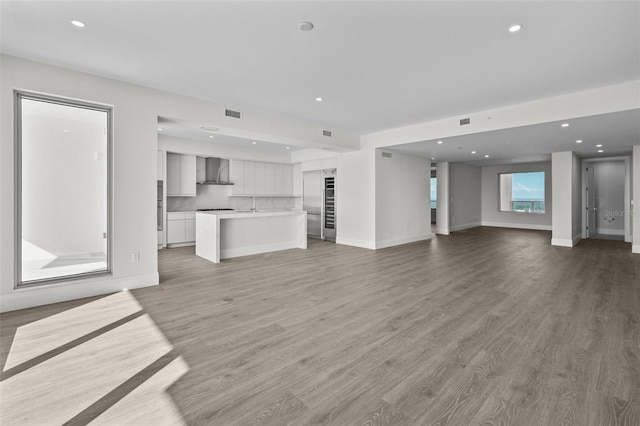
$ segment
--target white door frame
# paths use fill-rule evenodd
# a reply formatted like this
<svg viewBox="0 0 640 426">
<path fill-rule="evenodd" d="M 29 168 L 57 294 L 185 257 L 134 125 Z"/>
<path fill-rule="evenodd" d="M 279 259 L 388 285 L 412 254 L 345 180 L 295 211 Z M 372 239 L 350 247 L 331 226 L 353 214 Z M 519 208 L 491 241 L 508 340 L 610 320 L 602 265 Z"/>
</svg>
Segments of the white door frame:
<svg viewBox="0 0 640 426">
<path fill-rule="evenodd" d="M 587 188 L 588 180 L 587 167 L 594 163 L 600 162 L 623 161 L 625 166 L 624 201 L 625 206 L 624 227 L 624 242 L 632 242 L 631 214 L 632 210 L 631 201 L 631 160 L 630 156 L 620 156 L 618 157 L 612 157 L 592 159 L 583 159 L 581 163 L 582 171 L 582 239 L 589 238 L 589 234 L 587 230 L 588 222 L 587 202 L 588 198 Z"/>
</svg>

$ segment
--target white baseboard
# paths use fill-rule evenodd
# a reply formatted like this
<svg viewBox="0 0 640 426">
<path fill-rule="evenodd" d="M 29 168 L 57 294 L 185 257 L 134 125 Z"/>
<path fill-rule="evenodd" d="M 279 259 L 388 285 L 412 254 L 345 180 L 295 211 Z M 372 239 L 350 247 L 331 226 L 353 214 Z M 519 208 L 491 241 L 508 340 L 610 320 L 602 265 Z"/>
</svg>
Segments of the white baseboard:
<svg viewBox="0 0 640 426">
<path fill-rule="evenodd" d="M 450 233 L 450 229 L 448 228 L 440 228 L 436 227 L 436 234 L 441 235 L 449 235 Z"/>
<path fill-rule="evenodd" d="M 336 244 L 340 244 L 350 246 L 368 249 L 375 250 L 376 248 L 375 242 L 370 241 L 366 240 L 353 239 L 349 238 L 343 238 L 338 236 L 336 239 Z"/>
<path fill-rule="evenodd" d="M 195 245 L 195 241 L 191 242 L 175 243 L 168 244 L 167 243 L 166 248 L 175 248 L 180 247 L 193 246 Z"/>
<path fill-rule="evenodd" d="M 552 238 L 551 241 L 551 245 L 555 246 L 566 247 L 574 247 L 573 240 L 568 239 Z"/>
<path fill-rule="evenodd" d="M 510 228 L 519 229 L 542 230 L 549 231 L 553 230 L 551 225 L 529 224 L 506 223 L 496 222 L 492 222 L 482 221 L 481 226 Z"/>
<path fill-rule="evenodd" d="M 21 288 L 2 296 L 0 303 L 0 312 L 6 312 L 49 304 L 118 292 L 127 289 L 133 289 L 159 285 L 159 274 L 155 273 L 123 278 L 103 277 L 85 280 L 78 280 L 71 282 Z"/>
<path fill-rule="evenodd" d="M 597 228 L 596 232 L 599 234 L 604 235 L 608 235 L 623 236 L 626 234 L 625 233 L 624 229 L 617 229 L 601 228 Z"/>
<path fill-rule="evenodd" d="M 635 244 L 637 245 L 632 245 L 632 253 L 636 254 L 640 254 L 640 244 Z"/>
<path fill-rule="evenodd" d="M 431 233 L 422 234 L 416 235 L 395 239 L 386 240 L 378 242 L 376 242 L 375 248 L 380 249 L 399 245 L 411 243 L 419 241 L 427 240 L 431 238 Z"/>
<path fill-rule="evenodd" d="M 453 226 L 450 229 L 451 232 L 454 232 L 463 230 L 477 227 L 482 226 L 481 222 L 476 222 L 474 223 L 464 224 Z"/>
</svg>

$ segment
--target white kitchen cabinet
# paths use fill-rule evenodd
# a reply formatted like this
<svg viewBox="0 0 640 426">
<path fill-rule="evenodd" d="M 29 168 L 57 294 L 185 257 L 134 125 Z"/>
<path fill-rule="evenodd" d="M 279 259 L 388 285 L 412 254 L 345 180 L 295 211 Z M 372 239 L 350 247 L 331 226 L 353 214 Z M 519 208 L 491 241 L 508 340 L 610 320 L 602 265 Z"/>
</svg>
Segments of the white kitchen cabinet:
<svg viewBox="0 0 640 426">
<path fill-rule="evenodd" d="M 185 218 L 185 242 L 195 242 L 196 238 L 196 223 L 195 216 L 191 219 L 187 218 L 186 220 Z"/>
<path fill-rule="evenodd" d="M 302 168 L 300 163 L 292 165 L 292 195 L 302 195 Z"/>
<path fill-rule="evenodd" d="M 244 161 L 244 193 L 250 195 L 255 194 L 255 163 L 252 161 Z"/>
<path fill-rule="evenodd" d="M 186 233 L 185 222 L 184 218 L 179 220 L 167 220 L 167 244 L 183 243 L 186 239 Z"/>
<path fill-rule="evenodd" d="M 287 195 L 294 195 L 293 188 L 293 166 L 285 164 L 283 167 L 283 185 L 282 194 Z"/>
<path fill-rule="evenodd" d="M 171 212 L 167 214 L 167 244 L 182 244 L 186 245 L 195 242 L 195 212 Z"/>
<path fill-rule="evenodd" d="M 233 195 L 242 195 L 246 194 L 245 189 L 245 178 L 244 173 L 245 165 L 245 161 L 239 160 L 232 160 L 230 166 L 231 167 L 230 174 L 230 179 L 234 184 L 232 187 L 232 191 Z"/>
<path fill-rule="evenodd" d="M 294 193 L 294 166 L 287 164 L 258 162 L 238 160 L 232 160 L 231 167 L 231 180 L 235 184 L 232 188 L 232 195 L 237 196 L 247 195 L 248 196 L 292 196 Z M 298 172 L 301 166 L 298 164 Z"/>
<path fill-rule="evenodd" d="M 197 171 L 196 156 L 167 153 L 167 196 L 196 196 L 196 177 Z"/>
<path fill-rule="evenodd" d="M 274 176 L 274 192 L 272 193 L 279 195 L 286 194 L 284 187 L 285 185 L 285 164 L 274 164 L 275 171 Z"/>
<path fill-rule="evenodd" d="M 254 165 L 254 193 L 257 195 L 266 195 L 266 189 L 265 176 L 266 172 L 265 163 L 261 162 L 255 162 Z"/>
<path fill-rule="evenodd" d="M 276 178 L 275 174 L 276 164 L 272 163 L 264 163 L 265 170 L 264 175 L 265 176 L 264 181 L 265 185 L 264 194 L 270 195 L 277 194 L 275 187 L 275 182 Z"/>
</svg>

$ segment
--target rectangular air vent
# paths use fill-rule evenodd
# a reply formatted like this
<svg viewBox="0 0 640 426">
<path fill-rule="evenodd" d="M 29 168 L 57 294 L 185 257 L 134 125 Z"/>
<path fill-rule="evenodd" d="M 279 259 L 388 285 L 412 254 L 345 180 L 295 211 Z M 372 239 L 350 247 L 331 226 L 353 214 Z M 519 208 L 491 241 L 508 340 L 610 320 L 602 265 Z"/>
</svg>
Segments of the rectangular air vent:
<svg viewBox="0 0 640 426">
<path fill-rule="evenodd" d="M 466 125 L 470 124 L 470 118 L 462 118 L 464 119 L 460 119 L 460 125 L 463 126 L 461 125 Z"/>
<path fill-rule="evenodd" d="M 382 157 L 387 158 L 392 158 L 392 153 L 388 152 L 384 152 L 384 151 L 380 154 L 382 154 Z"/>
<path fill-rule="evenodd" d="M 323 130 L 323 136 L 332 137 L 332 132 L 327 130 Z"/>
<path fill-rule="evenodd" d="M 238 119 L 241 119 L 241 112 L 228 109 L 225 109 L 225 116 Z"/>
</svg>

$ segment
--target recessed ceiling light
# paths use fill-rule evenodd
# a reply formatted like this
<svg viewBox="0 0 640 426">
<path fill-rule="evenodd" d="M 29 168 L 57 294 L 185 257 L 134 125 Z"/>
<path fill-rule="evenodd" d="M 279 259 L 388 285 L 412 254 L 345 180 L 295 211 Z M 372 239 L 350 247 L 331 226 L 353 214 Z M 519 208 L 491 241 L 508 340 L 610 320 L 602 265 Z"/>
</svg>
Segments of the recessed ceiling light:
<svg viewBox="0 0 640 426">
<path fill-rule="evenodd" d="M 517 32 L 521 30 L 523 26 L 520 24 L 516 24 L 509 27 L 509 32 L 513 33 Z"/>
<path fill-rule="evenodd" d="M 63 129 L 65 130 L 63 131 L 68 133 L 70 131 L 67 129 Z"/>
<path fill-rule="evenodd" d="M 436 160 L 436 157 L 431 157 L 431 160 Z"/>
<path fill-rule="evenodd" d="M 213 139 L 215 137 L 213 135 L 209 135 L 209 138 Z"/>
<path fill-rule="evenodd" d="M 258 143 L 256 141 L 252 141 L 252 144 L 255 145 Z"/>
<path fill-rule="evenodd" d="M 156 130 L 160 131 L 163 131 L 163 128 L 159 128 Z"/>
<path fill-rule="evenodd" d="M 444 141 L 441 140 L 437 141 L 437 144 L 443 144 L 443 142 Z"/>
<path fill-rule="evenodd" d="M 483 156 L 486 158 L 489 158 L 491 156 L 487 154 Z"/>
<path fill-rule="evenodd" d="M 86 24 L 84 22 L 77 20 L 71 20 L 72 25 L 76 26 L 77 27 L 82 28 L 86 27 Z"/>
<path fill-rule="evenodd" d="M 321 97 L 317 97 L 314 99 L 318 102 L 322 102 L 323 100 L 323 98 Z"/>
<path fill-rule="evenodd" d="M 584 141 L 580 140 L 576 140 L 576 143 L 580 144 L 581 143 Z"/>
<path fill-rule="evenodd" d="M 471 154 L 476 154 L 476 151 L 471 151 Z"/>
<path fill-rule="evenodd" d="M 291 148 L 288 146 L 287 146 L 284 148 L 288 150 Z"/>
<path fill-rule="evenodd" d="M 562 123 L 561 126 L 562 127 L 564 128 L 569 127 L 569 123 Z"/>
<path fill-rule="evenodd" d="M 598 153 L 602 153 L 605 151 L 603 149 L 599 149 L 598 152 Z"/>
<path fill-rule="evenodd" d="M 601 144 L 597 144 L 596 147 L 600 148 L 604 145 Z"/>
<path fill-rule="evenodd" d="M 299 24 L 299 29 L 302 31 L 311 31 L 314 27 L 314 26 L 311 22 L 305 21 L 304 21 Z"/>
</svg>

